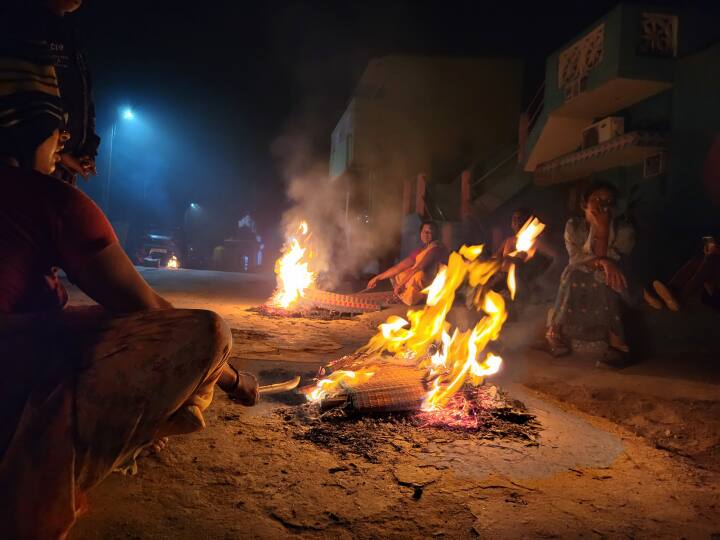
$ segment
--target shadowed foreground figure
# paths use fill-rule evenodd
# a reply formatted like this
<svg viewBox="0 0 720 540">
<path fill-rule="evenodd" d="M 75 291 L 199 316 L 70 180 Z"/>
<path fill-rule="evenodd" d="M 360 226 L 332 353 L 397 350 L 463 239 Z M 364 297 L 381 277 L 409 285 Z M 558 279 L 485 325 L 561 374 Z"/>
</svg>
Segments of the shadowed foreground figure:
<svg viewBox="0 0 720 540">
<path fill-rule="evenodd" d="M 51 176 L 67 136 L 54 67 L 42 64 L 31 56 L 0 57 L 0 159 L 0 331 L 0 536 L 4 539 L 64 539 L 83 506 L 86 492 L 115 470 L 133 471 L 139 451 L 168 436 L 199 431 L 205 426 L 202 412 L 211 402 L 215 383 L 246 406 L 257 401 L 257 384 L 253 376 L 239 373 L 226 362 L 231 345 L 230 331 L 220 317 L 206 310 L 176 310 L 146 284 L 124 253 L 108 220 L 92 201 L 73 186 Z M 56 275 L 57 267 L 100 305 L 88 308 L 65 308 L 67 294 Z"/>
<path fill-rule="evenodd" d="M 438 240 L 438 233 L 436 225 L 432 222 L 426 221 L 421 224 L 420 231 L 420 239 L 423 247 L 415 250 L 404 259 L 394 266 L 372 278 L 368 283 L 367 289 L 374 289 L 379 281 L 390 278 L 396 296 L 404 303 L 409 306 L 418 304 L 425 299 L 425 294 L 421 292 L 430 285 L 438 272 L 440 264 L 445 263 L 449 254 L 442 242 Z"/>
<path fill-rule="evenodd" d="M 700 296 L 702 302 L 716 310 L 720 310 L 720 247 L 714 237 L 706 237 L 702 255 L 695 256 L 685 263 L 673 276 L 667 285 L 657 279 L 653 283 L 653 288 L 660 299 L 656 298 L 649 290 L 644 290 L 644 300 L 655 309 L 661 309 L 665 306 L 672 311 L 677 311 L 694 296 Z"/>
</svg>

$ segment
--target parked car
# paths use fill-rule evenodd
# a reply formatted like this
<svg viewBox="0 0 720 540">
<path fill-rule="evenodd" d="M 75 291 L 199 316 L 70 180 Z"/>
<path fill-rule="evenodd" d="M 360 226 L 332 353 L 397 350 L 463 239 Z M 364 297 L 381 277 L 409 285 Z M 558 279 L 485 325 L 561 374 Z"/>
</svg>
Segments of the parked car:
<svg viewBox="0 0 720 540">
<path fill-rule="evenodd" d="M 148 267 L 163 268 L 171 267 L 176 268 L 180 266 L 180 250 L 177 241 L 171 232 L 165 231 L 152 230 L 144 234 L 141 240 L 136 259 L 137 264 Z"/>
</svg>

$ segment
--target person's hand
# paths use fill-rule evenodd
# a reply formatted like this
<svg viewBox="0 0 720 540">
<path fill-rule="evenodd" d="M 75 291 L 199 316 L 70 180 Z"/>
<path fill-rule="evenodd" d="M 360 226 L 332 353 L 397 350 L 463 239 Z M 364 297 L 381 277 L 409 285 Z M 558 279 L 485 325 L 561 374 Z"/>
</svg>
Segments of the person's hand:
<svg viewBox="0 0 720 540">
<path fill-rule="evenodd" d="M 377 285 L 378 279 L 376 275 L 375 277 L 371 278 L 367 285 L 367 289 L 374 289 Z"/>
<path fill-rule="evenodd" d="M 257 380 L 254 375 L 244 372 L 238 372 L 238 379 L 237 386 L 232 394 L 232 398 L 245 406 L 253 406 L 257 403 L 259 396 L 259 386 Z"/>
<path fill-rule="evenodd" d="M 97 171 L 96 164 L 94 158 L 87 156 L 83 156 L 78 159 L 81 165 L 84 173 L 83 177 L 86 179 L 90 176 L 94 176 L 97 175 Z"/>
<path fill-rule="evenodd" d="M 608 287 L 619 293 L 626 289 L 627 289 L 627 282 L 625 277 L 616 264 L 612 261 L 608 259 L 600 259 L 598 265 L 604 270 L 606 283 Z"/>
<path fill-rule="evenodd" d="M 603 208 L 593 208 L 590 212 L 590 218 L 593 224 L 601 230 L 604 230 L 609 227 L 611 217 L 611 213 L 607 209 Z"/>
<path fill-rule="evenodd" d="M 60 164 L 73 174 L 82 176 L 86 181 L 90 174 L 96 174 L 95 164 L 93 159 L 88 157 L 87 156 L 79 159 L 67 153 L 63 153 L 61 156 Z"/>
</svg>

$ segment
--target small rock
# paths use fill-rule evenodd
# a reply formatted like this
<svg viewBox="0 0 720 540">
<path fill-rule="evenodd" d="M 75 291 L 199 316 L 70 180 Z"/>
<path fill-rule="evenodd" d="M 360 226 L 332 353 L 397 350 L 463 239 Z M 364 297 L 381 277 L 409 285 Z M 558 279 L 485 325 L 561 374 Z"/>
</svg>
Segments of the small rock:
<svg viewBox="0 0 720 540">
<path fill-rule="evenodd" d="M 433 467 L 420 467 L 409 465 L 401 465 L 395 469 L 393 473 L 399 484 L 414 487 L 424 487 L 434 482 L 440 478 L 441 474 L 438 470 Z"/>
</svg>

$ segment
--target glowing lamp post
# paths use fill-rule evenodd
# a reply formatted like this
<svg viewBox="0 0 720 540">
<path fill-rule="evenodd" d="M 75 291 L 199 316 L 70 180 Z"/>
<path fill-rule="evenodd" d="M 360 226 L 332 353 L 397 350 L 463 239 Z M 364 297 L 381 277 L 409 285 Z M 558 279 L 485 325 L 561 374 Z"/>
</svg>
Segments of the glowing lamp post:
<svg viewBox="0 0 720 540">
<path fill-rule="evenodd" d="M 110 193 L 111 179 L 112 163 L 113 145 L 118 126 L 117 117 L 113 122 L 111 130 L 111 133 L 109 145 L 109 153 L 107 175 L 103 197 L 103 206 L 107 215 L 109 215 L 109 205 Z M 135 115 L 133 111 L 130 107 L 125 107 L 120 112 L 120 118 L 124 121 L 131 121 L 135 119 Z"/>
</svg>

